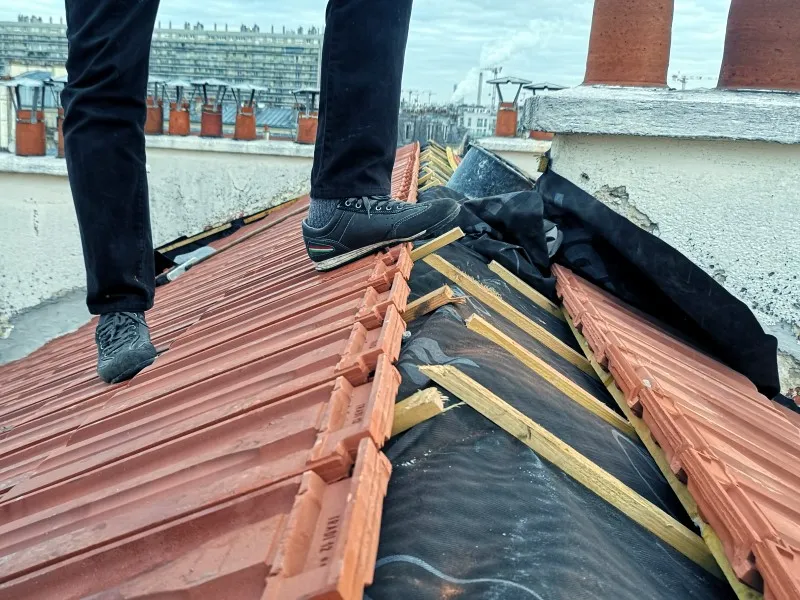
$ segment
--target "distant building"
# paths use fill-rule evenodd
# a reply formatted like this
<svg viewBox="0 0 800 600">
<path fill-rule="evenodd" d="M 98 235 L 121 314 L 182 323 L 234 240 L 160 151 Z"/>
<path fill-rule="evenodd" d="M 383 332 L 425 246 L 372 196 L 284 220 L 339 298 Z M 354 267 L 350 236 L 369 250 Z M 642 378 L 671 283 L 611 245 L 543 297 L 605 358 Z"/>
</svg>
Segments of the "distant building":
<svg viewBox="0 0 800 600">
<path fill-rule="evenodd" d="M 433 140 L 442 145 L 456 146 L 460 144 L 467 133 L 466 129 L 461 125 L 457 114 L 450 110 L 432 107 L 428 109 L 401 110 L 398 122 L 398 145 L 404 145 L 415 142 L 425 143 L 429 140 Z"/>
<path fill-rule="evenodd" d="M 461 113 L 459 119 L 459 124 L 468 131 L 471 137 L 478 138 L 493 136 L 495 131 L 496 121 L 496 109 L 480 106 L 465 106 L 461 108 Z"/>
<path fill-rule="evenodd" d="M 227 81 L 252 83 L 268 88 L 263 98 L 271 106 L 291 106 L 295 103 L 291 92 L 298 89 L 319 87 L 322 40 L 322 31 L 313 27 L 307 30 L 261 31 L 258 26 L 230 29 L 224 25 L 206 29 L 203 25 L 184 23 L 180 28 L 156 27 L 153 37 L 150 65 L 151 76 L 167 79 L 184 79 L 215 78 Z M 66 25 L 42 22 L 39 18 L 23 17 L 17 22 L 0 22 L 0 77 L 14 76 L 24 71 L 43 69 L 58 75 L 63 73 L 67 55 Z"/>
</svg>

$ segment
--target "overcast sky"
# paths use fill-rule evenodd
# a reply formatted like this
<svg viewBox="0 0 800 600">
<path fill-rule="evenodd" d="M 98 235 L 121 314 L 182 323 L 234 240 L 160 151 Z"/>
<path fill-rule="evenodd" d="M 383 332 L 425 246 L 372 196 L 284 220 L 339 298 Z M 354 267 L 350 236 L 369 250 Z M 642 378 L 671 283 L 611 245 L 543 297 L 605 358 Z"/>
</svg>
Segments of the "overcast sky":
<svg viewBox="0 0 800 600">
<path fill-rule="evenodd" d="M 432 90 L 434 100 L 447 101 L 453 96 L 454 85 L 470 100 L 477 94 L 477 67 L 503 65 L 503 74 L 568 85 L 580 84 L 584 73 L 591 19 L 593 0 L 415 0 L 406 60 L 404 89 Z M 259 24 L 263 30 L 271 25 L 289 27 L 323 25 L 326 0 L 161 0 L 159 18 L 164 26 L 170 19 L 175 24 L 200 21 L 208 25 L 227 23 L 233 26 Z M 710 78 L 692 82 L 693 86 L 712 87 L 718 74 L 730 0 L 676 0 L 670 73 Z M 19 13 L 32 14 L 56 20 L 64 14 L 64 0 L 1 0 L 0 20 L 14 20 Z"/>
</svg>

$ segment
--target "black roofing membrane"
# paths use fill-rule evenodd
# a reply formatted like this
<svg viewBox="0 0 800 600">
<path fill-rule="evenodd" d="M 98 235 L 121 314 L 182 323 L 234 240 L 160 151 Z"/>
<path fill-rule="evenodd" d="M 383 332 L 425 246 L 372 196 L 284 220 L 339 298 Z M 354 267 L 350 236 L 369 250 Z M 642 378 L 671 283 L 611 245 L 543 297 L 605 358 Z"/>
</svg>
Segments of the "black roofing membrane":
<svg viewBox="0 0 800 600">
<path fill-rule="evenodd" d="M 392 439 L 385 449 L 394 467 L 385 504 L 375 582 L 364 594 L 368 599 L 510 599 L 733 599 L 730 588 L 529 449 L 458 399 L 450 396 L 447 405 L 456 407 Z M 692 525 L 646 449 L 545 382 L 506 351 L 465 328 L 464 318 L 478 313 L 587 389 L 602 394 L 583 372 L 556 356 L 472 298 L 467 305 L 445 307 L 410 324 L 411 337 L 404 342 L 398 366 L 403 378 L 399 399 L 433 384 L 416 368 L 424 364 L 446 364 L 455 366 L 681 522 Z M 530 317 L 546 321 L 545 328 L 562 337 L 565 325 L 538 307 L 497 280 L 475 254 L 457 243 L 440 253 L 459 268 L 501 293 L 506 300 Z M 443 284 L 427 266 L 417 263 L 410 279 L 414 298 Z"/>
</svg>

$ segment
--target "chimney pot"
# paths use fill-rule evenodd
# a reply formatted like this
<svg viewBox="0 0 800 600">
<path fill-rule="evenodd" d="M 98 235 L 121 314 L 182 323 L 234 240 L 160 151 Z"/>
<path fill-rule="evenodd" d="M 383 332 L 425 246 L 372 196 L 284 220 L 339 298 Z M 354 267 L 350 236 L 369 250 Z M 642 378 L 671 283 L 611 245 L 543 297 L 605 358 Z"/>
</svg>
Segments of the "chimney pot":
<svg viewBox="0 0 800 600">
<path fill-rule="evenodd" d="M 730 8 L 725 45 L 718 87 L 722 89 L 763 89 L 789 91 L 800 91 L 800 2 L 796 0 L 762 0 L 756 3 L 749 0 L 733 0 Z"/>
<path fill-rule="evenodd" d="M 586 72 L 584 85 L 612 85 L 658 87 L 666 87 L 666 79 L 670 53 L 674 0 L 595 0 Z"/>
</svg>

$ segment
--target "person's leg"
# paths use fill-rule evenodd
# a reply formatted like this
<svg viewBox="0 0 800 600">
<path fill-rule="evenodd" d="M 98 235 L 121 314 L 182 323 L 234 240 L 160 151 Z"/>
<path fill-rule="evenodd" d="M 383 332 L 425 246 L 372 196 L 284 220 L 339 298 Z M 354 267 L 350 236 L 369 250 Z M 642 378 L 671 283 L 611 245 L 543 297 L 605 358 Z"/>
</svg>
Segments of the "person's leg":
<svg viewBox="0 0 800 600">
<path fill-rule="evenodd" d="M 329 0 L 322 57 L 319 123 L 312 174 L 311 205 L 303 230 L 309 255 L 321 270 L 334 268 L 390 244 L 434 235 L 455 218 L 460 207 L 454 201 L 446 200 L 416 206 L 391 201 L 388 197 L 391 189 L 391 175 L 395 158 L 403 65 L 411 11 L 412 0 Z"/>
<path fill-rule="evenodd" d="M 152 306 L 155 280 L 145 161 L 144 125 L 146 113 L 145 99 L 151 38 L 159 0 L 66 0 L 67 26 L 69 47 L 67 64 L 68 82 L 62 94 L 65 116 L 63 127 L 67 168 L 81 235 L 87 279 L 87 304 L 90 312 L 101 315 L 96 334 L 98 349 L 98 372 L 105 381 L 114 382 L 128 378 L 155 360 L 156 352 L 151 343 L 143 313 Z"/>
<path fill-rule="evenodd" d="M 389 194 L 397 141 L 397 128 L 404 60 L 412 5 L 412 0 L 329 0 L 322 58 L 319 123 L 312 177 L 311 197 L 315 199 L 332 199 Z"/>
<path fill-rule="evenodd" d="M 63 127 L 67 168 L 81 235 L 87 278 L 87 306 L 93 314 L 127 311 L 142 312 L 152 307 L 155 280 L 146 173 L 144 126 L 146 111 L 145 99 L 151 38 L 159 0 L 66 0 L 69 49 L 67 62 L 68 82 L 62 94 L 65 113 Z"/>
</svg>

